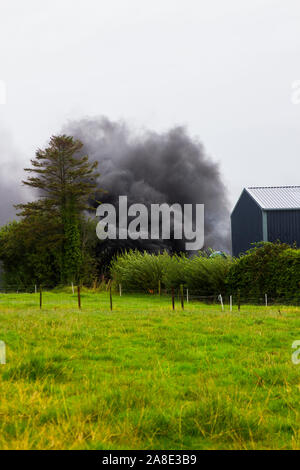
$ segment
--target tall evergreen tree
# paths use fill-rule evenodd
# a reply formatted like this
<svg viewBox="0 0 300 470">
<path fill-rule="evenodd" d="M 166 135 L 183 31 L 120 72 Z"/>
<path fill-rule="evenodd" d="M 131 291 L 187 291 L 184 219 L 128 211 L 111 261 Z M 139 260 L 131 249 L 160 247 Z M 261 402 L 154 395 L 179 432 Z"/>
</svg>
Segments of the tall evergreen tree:
<svg viewBox="0 0 300 470">
<path fill-rule="evenodd" d="M 16 206 L 19 210 L 19 214 L 25 218 L 39 218 L 44 221 L 47 215 L 50 224 L 55 221 L 57 228 L 58 242 L 60 246 L 60 277 L 62 283 L 79 280 L 82 266 L 82 240 L 80 227 L 83 221 L 83 212 L 89 209 L 88 200 L 96 190 L 96 178 L 100 175 L 96 172 L 97 162 L 90 163 L 87 156 L 81 156 L 80 152 L 83 146 L 82 142 L 66 135 L 51 136 L 48 147 L 43 150 L 38 148 L 35 158 L 31 160 L 32 167 L 24 170 L 30 174 L 24 184 L 38 190 L 38 200 Z"/>
</svg>

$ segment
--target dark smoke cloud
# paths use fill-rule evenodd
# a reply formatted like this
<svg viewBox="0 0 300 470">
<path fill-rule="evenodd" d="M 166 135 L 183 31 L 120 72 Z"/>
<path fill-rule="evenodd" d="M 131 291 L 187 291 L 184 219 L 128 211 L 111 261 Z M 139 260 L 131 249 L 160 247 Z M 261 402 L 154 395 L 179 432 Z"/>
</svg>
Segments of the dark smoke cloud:
<svg viewBox="0 0 300 470">
<path fill-rule="evenodd" d="M 218 165 L 208 157 L 201 143 L 196 139 L 192 139 L 183 127 L 176 127 L 164 133 L 145 131 L 138 134 L 134 132 L 123 122 L 113 122 L 104 117 L 72 121 L 64 128 L 64 132 L 72 135 L 84 143 L 84 152 L 88 154 L 90 159 L 99 162 L 99 186 L 106 191 L 99 196 L 102 202 L 117 203 L 119 195 L 128 195 L 128 204 L 141 203 L 148 205 L 152 203 L 178 203 L 205 204 L 205 246 L 220 250 L 229 250 L 229 215 L 227 193 L 221 178 Z M 152 250 L 157 245 L 149 240 L 145 240 L 138 242 L 128 242 L 127 245 Z M 165 242 L 158 243 L 160 249 L 167 248 L 174 251 L 184 249 L 183 243 L 175 246 L 175 242 Z"/>
<path fill-rule="evenodd" d="M 16 211 L 13 205 L 18 203 L 23 202 L 26 197 L 26 192 L 22 186 L 21 182 L 23 170 L 22 165 L 20 162 L 20 156 L 14 146 L 13 141 L 10 135 L 2 129 L 0 129 L 0 226 L 1 226 L 17 217 L 15 217 Z"/>
<path fill-rule="evenodd" d="M 103 117 L 93 119 L 87 119 L 71 122 L 65 127 L 64 132 L 73 135 L 84 143 L 84 152 L 88 154 L 91 160 L 98 160 L 100 169 L 99 187 L 106 191 L 99 194 L 99 199 L 103 202 L 117 203 L 119 195 L 127 195 L 129 204 L 139 202 L 148 205 L 152 203 L 205 203 L 205 246 L 221 250 L 229 250 L 229 214 L 226 190 L 221 180 L 218 165 L 207 156 L 201 143 L 195 139 L 191 139 L 184 128 L 176 127 L 165 133 L 146 131 L 138 134 L 134 132 L 123 122 L 113 122 Z M 13 205 L 34 198 L 34 194 L 22 186 L 21 180 L 24 179 L 23 168 L 19 152 L 15 149 L 11 136 L 0 128 L 0 226 L 17 217 Z M 102 250 L 106 250 L 108 259 L 119 248 L 136 248 L 152 251 L 167 249 L 171 251 L 180 251 L 184 249 L 184 243 L 180 241 L 128 241 L 108 242 L 102 245 Z"/>
</svg>

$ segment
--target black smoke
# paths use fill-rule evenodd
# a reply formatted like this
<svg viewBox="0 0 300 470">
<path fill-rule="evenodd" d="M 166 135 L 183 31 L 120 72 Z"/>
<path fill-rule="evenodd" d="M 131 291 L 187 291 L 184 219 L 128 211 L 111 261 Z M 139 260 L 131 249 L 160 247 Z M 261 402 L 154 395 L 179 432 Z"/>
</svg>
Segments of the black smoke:
<svg viewBox="0 0 300 470">
<path fill-rule="evenodd" d="M 143 203 L 149 206 L 152 203 L 158 203 L 205 204 L 205 247 L 220 250 L 229 250 L 229 214 L 227 192 L 221 178 L 218 164 L 207 155 L 201 143 L 196 139 L 190 137 L 184 127 L 175 127 L 164 133 L 159 133 L 151 131 L 134 132 L 123 122 L 113 122 L 104 117 L 98 117 L 69 122 L 63 131 L 82 141 L 84 145 L 84 152 L 89 155 L 90 160 L 99 162 L 99 188 L 105 190 L 97 195 L 101 201 L 116 204 L 120 195 L 128 195 L 128 204 L 137 203 Z M 171 252 L 184 250 L 184 242 L 175 240 L 154 242 L 150 240 L 134 241 L 107 241 L 102 247 L 114 253 L 118 248 L 135 248 L 144 249 L 149 251 L 167 249 Z"/>
</svg>

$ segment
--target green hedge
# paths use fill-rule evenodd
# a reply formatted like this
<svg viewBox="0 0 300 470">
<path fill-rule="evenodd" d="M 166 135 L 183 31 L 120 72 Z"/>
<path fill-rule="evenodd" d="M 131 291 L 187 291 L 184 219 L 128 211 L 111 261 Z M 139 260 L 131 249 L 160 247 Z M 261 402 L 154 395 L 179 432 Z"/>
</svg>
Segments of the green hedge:
<svg viewBox="0 0 300 470">
<path fill-rule="evenodd" d="M 138 251 L 130 251 L 118 256 L 111 262 L 111 275 L 116 284 L 122 284 L 122 287 L 128 291 L 140 291 L 157 290 L 158 286 L 158 281 L 162 279 L 165 266 L 170 260 L 170 258 L 167 253 L 157 255 L 148 253 L 146 252 L 142 253 Z"/>
<path fill-rule="evenodd" d="M 211 257 L 203 253 L 190 258 L 184 255 L 155 254 L 143 253 L 136 251 L 131 251 L 116 257 L 113 261 L 111 267 L 111 274 L 114 281 L 128 291 L 152 291 L 157 292 L 159 280 L 163 289 L 179 288 L 181 284 L 192 292 L 205 296 L 220 294 L 229 295 L 235 295 L 239 292 L 242 299 L 257 300 L 267 293 L 270 299 L 283 300 L 292 302 L 300 300 L 300 251 L 287 245 L 278 243 L 261 243 L 250 250 L 244 255 L 237 259 L 225 258 L 221 256 Z"/>
<path fill-rule="evenodd" d="M 173 287 L 178 289 L 181 284 L 200 295 L 207 295 L 225 293 L 226 283 L 225 285 L 226 276 L 231 264 L 231 259 L 222 257 L 210 258 L 205 255 L 199 254 L 199 256 L 189 258 L 184 255 L 175 255 L 171 256 L 167 253 L 159 254 L 150 254 L 146 252 L 142 253 L 135 251 L 130 251 L 115 258 L 111 265 L 111 275 L 116 284 L 122 284 L 123 288 L 127 290 L 138 291 L 142 290 L 145 291 L 153 290 L 157 292 L 159 280 L 161 283 L 161 287 L 169 290 Z"/>
<path fill-rule="evenodd" d="M 290 301 L 300 301 L 300 250 L 296 249 L 284 244 L 274 243 L 267 243 L 262 243 L 249 250 L 245 255 L 234 261 L 229 271 L 226 282 L 228 292 L 235 293 L 239 290 L 242 297 L 251 298 L 262 296 L 267 293 L 270 298 L 279 299 Z"/>
</svg>

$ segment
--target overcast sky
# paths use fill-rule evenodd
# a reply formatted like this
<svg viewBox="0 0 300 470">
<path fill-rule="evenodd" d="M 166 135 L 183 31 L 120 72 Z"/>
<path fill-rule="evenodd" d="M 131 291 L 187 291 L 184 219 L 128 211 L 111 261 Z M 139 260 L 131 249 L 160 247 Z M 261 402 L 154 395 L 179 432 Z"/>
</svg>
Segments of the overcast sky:
<svg viewBox="0 0 300 470">
<path fill-rule="evenodd" d="M 0 148 L 1 172 L 17 175 L 38 146 L 44 146 L 51 134 L 58 132 L 67 120 L 103 114 L 112 119 L 124 119 L 136 128 L 150 128 L 161 131 L 178 124 L 185 125 L 191 134 L 199 137 L 212 157 L 220 163 L 225 182 L 229 188 L 232 206 L 243 187 L 251 185 L 299 185 L 300 107 L 291 102 L 292 83 L 300 78 L 300 0 L 51 0 L 0 0 L 0 80 L 5 81 L 7 89 L 7 103 L 0 106 Z"/>
</svg>

